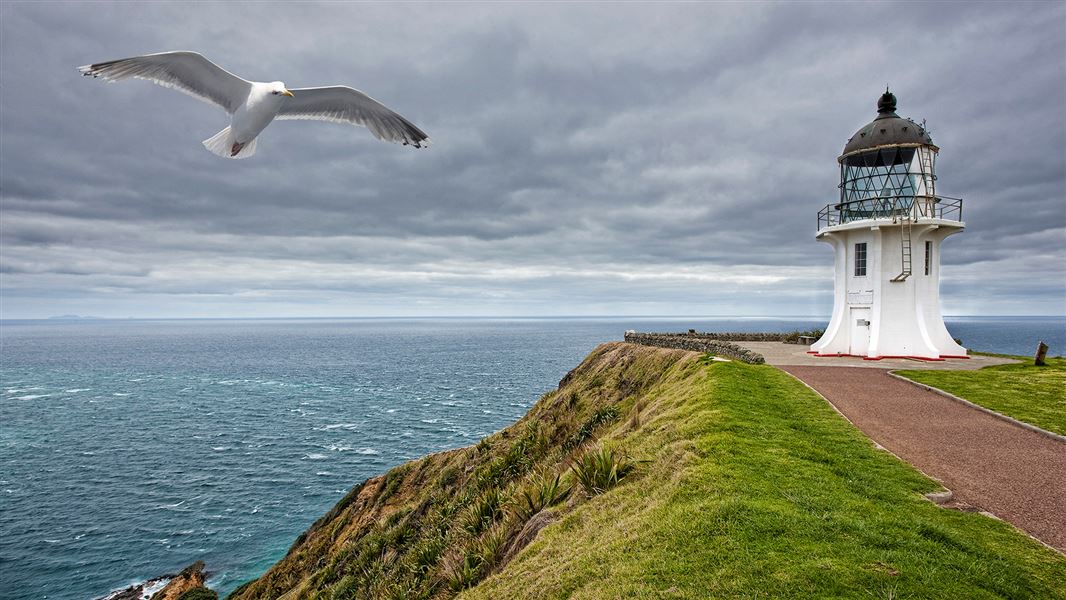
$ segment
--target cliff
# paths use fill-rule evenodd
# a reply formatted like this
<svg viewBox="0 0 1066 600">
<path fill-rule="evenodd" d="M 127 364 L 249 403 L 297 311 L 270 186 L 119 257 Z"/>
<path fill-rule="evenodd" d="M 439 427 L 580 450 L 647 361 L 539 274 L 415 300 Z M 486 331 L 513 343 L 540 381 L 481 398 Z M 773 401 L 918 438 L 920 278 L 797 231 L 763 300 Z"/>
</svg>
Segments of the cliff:
<svg viewBox="0 0 1066 600">
<path fill-rule="evenodd" d="M 664 384 L 699 375 L 699 354 L 675 350 L 663 350 L 616 343 L 600 346 L 561 381 L 557 390 L 544 396 L 520 421 L 470 447 L 432 455 L 399 467 L 359 485 L 297 540 L 284 558 L 260 578 L 235 591 L 230 598 L 310 598 L 323 591 L 334 597 L 448 597 L 504 567 L 544 526 L 583 502 L 583 493 L 566 494 L 566 501 L 552 507 L 537 499 L 538 486 L 550 485 L 555 475 L 565 473 L 571 462 L 611 431 L 634 427 L 655 408 L 640 400 Z M 534 507 L 516 510 L 518 497 L 530 498 Z"/>
<path fill-rule="evenodd" d="M 261 577 L 235 590 L 229 598 L 469 598 L 770 597 L 837 597 L 950 596 L 1066 597 L 1066 559 L 1003 523 L 982 515 L 943 510 L 922 497 L 939 486 L 873 445 L 813 392 L 776 368 L 732 362 L 713 362 L 696 352 L 614 343 L 598 347 L 518 422 L 470 447 L 431 455 L 361 483 L 295 541 L 288 553 Z"/>
</svg>

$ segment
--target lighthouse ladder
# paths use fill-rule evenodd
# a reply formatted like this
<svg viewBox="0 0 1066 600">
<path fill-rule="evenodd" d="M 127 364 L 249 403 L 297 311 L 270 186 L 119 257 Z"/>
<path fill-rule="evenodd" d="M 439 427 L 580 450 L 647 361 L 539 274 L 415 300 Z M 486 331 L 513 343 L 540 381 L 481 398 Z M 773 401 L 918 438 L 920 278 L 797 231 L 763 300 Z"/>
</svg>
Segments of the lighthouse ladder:
<svg viewBox="0 0 1066 600">
<path fill-rule="evenodd" d="M 909 214 L 902 217 L 901 222 L 901 242 L 902 264 L 902 272 L 891 280 L 893 282 L 904 282 L 912 273 L 912 248 L 911 241 L 912 219 Z"/>
<path fill-rule="evenodd" d="M 935 197 L 935 182 L 936 178 L 934 173 L 932 164 L 933 156 L 932 152 L 927 150 L 920 150 L 920 166 L 926 188 L 924 193 L 930 197 Z"/>
<path fill-rule="evenodd" d="M 921 210 L 914 217 L 923 216 L 936 218 L 936 205 L 935 182 L 936 178 L 933 169 L 933 156 L 932 152 L 926 149 L 919 150 L 920 163 L 920 167 L 923 180 L 925 197 L 923 200 L 923 205 Z"/>
</svg>

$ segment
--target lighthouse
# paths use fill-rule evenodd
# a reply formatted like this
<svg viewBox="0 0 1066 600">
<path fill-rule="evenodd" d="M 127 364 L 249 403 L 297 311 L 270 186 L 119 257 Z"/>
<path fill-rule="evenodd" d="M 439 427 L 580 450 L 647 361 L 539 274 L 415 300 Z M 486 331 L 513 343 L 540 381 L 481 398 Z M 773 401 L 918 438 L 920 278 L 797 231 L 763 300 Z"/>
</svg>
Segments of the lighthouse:
<svg viewBox="0 0 1066 600">
<path fill-rule="evenodd" d="M 838 200 L 825 206 L 818 214 L 816 239 L 831 245 L 835 256 L 834 287 L 834 309 L 824 335 L 810 347 L 810 353 L 822 356 L 858 356 L 870 360 L 892 357 L 910 357 L 931 360 L 966 357 L 966 350 L 952 339 L 944 324 L 939 301 L 939 281 L 942 242 L 949 236 L 963 231 L 962 200 L 938 195 L 935 166 L 938 150 L 924 124 L 896 115 L 896 97 L 886 89 L 877 104 L 877 117 L 850 137 L 839 158 L 840 180 Z"/>
</svg>

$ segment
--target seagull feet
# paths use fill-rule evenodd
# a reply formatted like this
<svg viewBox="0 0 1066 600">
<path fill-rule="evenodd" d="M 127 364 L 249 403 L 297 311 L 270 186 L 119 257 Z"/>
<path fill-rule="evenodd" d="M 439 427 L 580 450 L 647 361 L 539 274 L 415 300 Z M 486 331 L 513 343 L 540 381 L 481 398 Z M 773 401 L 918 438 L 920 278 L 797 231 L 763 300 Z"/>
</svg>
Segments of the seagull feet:
<svg viewBox="0 0 1066 600">
<path fill-rule="evenodd" d="M 245 145 L 244 143 L 235 142 L 231 148 L 231 157 L 235 157 L 242 150 Z"/>
</svg>

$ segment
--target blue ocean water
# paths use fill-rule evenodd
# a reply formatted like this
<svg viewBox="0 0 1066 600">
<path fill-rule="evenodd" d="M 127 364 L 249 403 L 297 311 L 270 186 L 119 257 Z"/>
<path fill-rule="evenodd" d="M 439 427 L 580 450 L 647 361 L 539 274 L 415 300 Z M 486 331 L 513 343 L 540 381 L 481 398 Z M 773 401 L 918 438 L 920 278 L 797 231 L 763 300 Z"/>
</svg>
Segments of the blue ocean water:
<svg viewBox="0 0 1066 600">
<path fill-rule="evenodd" d="M 467 445 L 512 422 L 600 342 L 619 340 L 626 329 L 661 331 L 781 331 L 822 327 L 825 321 L 804 319 L 523 319 L 60 321 L 4 321 L 0 328 L 0 598 L 86 600 L 203 559 L 214 574 L 209 583 L 224 593 L 259 574 L 284 554 L 293 539 L 359 481 L 426 453 Z M 1041 338 L 1059 355 L 1066 344 L 1066 317 L 1034 318 L 948 318 L 949 329 L 970 348 L 1028 355 Z"/>
</svg>

